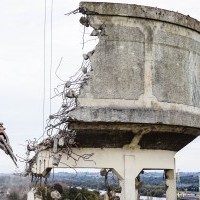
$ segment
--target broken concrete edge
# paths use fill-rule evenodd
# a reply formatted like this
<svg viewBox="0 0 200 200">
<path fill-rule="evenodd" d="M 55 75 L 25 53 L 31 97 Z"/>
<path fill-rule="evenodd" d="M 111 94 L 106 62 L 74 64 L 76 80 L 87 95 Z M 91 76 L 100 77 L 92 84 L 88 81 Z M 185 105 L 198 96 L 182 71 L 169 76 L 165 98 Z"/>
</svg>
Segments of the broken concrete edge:
<svg viewBox="0 0 200 200">
<path fill-rule="evenodd" d="M 172 125 L 156 124 L 128 123 L 116 122 L 82 122 L 71 122 L 69 128 L 76 132 L 75 144 L 70 147 L 73 148 L 110 148 L 133 149 L 139 149 L 143 150 L 152 149 L 156 150 L 157 149 L 172 151 L 178 151 L 197 137 L 200 133 L 200 129 L 192 127 L 176 126 Z M 57 155 L 56 152 L 60 152 L 68 146 L 57 144 L 57 151 L 54 150 L 54 144 L 48 145 L 48 146 L 41 142 L 38 146 L 38 153 L 48 149 L 53 152 Z"/>
<path fill-rule="evenodd" d="M 183 111 L 182 112 L 178 111 L 170 110 L 162 111 L 164 110 L 157 110 L 141 108 L 125 109 L 118 107 L 120 108 L 115 108 L 89 107 L 91 108 L 85 107 L 77 107 L 77 108 L 69 113 L 69 122 L 75 121 L 76 122 L 80 121 L 89 122 L 103 122 L 105 121 L 118 123 L 116 122 L 131 123 L 154 124 L 172 125 L 179 126 L 187 127 L 196 128 L 200 129 L 200 125 L 199 123 L 200 119 L 200 115 L 199 114 L 195 114 Z"/>
<path fill-rule="evenodd" d="M 84 130 L 93 129 L 94 131 L 99 130 L 118 131 L 116 130 L 125 131 L 130 131 L 135 134 L 143 134 L 148 133 L 152 131 L 157 132 L 173 132 L 180 133 L 189 134 L 197 136 L 200 134 L 200 130 L 199 128 L 184 126 L 172 125 L 168 125 L 160 123 L 136 123 L 110 122 L 103 122 L 95 121 L 97 122 L 75 121 L 71 121 L 69 127 L 70 129 L 77 130 Z"/>
<path fill-rule="evenodd" d="M 200 33 L 200 22 L 196 19 L 193 18 L 188 15 L 184 15 L 180 13 L 163 9 L 152 7 L 133 4 L 112 3 L 100 2 L 80 2 L 79 7 L 84 9 L 85 10 L 87 15 L 101 15 L 110 16 L 129 17 L 145 19 L 160 21 L 171 23 L 191 29 Z"/>
<path fill-rule="evenodd" d="M 120 122 L 118 123 L 110 122 L 70 122 L 70 128 L 76 130 L 76 146 L 82 148 L 105 148 L 140 149 L 157 149 L 174 151 L 178 151 L 197 137 L 200 133 L 200 129 L 188 127 L 157 124 L 124 123 Z"/>
</svg>

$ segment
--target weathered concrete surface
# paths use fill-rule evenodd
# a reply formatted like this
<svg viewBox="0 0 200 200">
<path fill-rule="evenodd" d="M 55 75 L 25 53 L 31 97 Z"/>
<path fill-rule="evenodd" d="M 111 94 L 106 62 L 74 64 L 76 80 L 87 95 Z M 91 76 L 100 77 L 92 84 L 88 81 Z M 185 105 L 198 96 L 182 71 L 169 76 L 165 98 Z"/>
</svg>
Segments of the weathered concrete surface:
<svg viewBox="0 0 200 200">
<path fill-rule="evenodd" d="M 173 24 L 177 24 L 177 25 L 186 27 L 197 31 L 200 32 L 200 26 L 199 21 L 195 20 L 197 19 L 191 18 L 188 14 L 187 16 L 180 13 L 167 10 L 153 7 L 137 5 L 135 4 L 129 4 L 111 3 L 105 2 L 107 3 L 101 2 L 80 2 L 80 7 L 86 8 L 90 11 L 94 12 L 90 14 L 96 14 L 108 16 L 117 16 L 126 17 L 141 18 L 154 20 L 158 21 L 167 22 Z"/>
<path fill-rule="evenodd" d="M 93 60 L 92 65 L 95 69 L 91 77 L 92 78 L 91 82 L 88 86 L 89 88 L 81 91 L 81 96 L 79 97 L 84 97 L 86 95 L 95 99 L 126 99 L 128 100 L 133 99 L 137 100 L 144 92 L 144 69 L 143 67 L 145 62 L 144 35 L 138 28 L 134 28 L 128 27 L 125 30 L 123 26 L 115 26 L 111 25 L 106 25 L 106 35 L 100 41 L 97 48 L 96 48 L 94 57 L 91 59 Z"/>
<path fill-rule="evenodd" d="M 97 122 L 73 122 L 70 124 L 70 128 L 75 129 L 77 133 L 76 138 L 76 145 L 85 148 L 118 148 L 145 149 L 155 149 L 177 151 L 190 142 L 200 134 L 200 130 L 196 128 L 171 126 L 159 124 L 155 125 L 146 124 L 118 123 L 113 123 L 103 122 L 105 123 Z"/>
<path fill-rule="evenodd" d="M 181 14 L 160 9 L 142 6 L 121 4 L 81 2 L 80 6 L 87 16 L 84 20 L 98 33 L 99 41 L 94 53 L 90 58 L 93 71 L 89 72 L 89 81 L 81 88 L 81 92 L 77 100 L 79 106 L 70 112 L 68 117 L 69 128 L 76 131 L 76 143 L 71 150 L 71 155 L 67 152 L 69 147 L 65 146 L 59 147 L 56 152 L 51 146 L 39 148 L 36 161 L 32 166 L 32 172 L 42 177 L 54 167 L 61 167 L 111 168 L 118 176 L 122 189 L 121 200 L 136 200 L 137 198 L 140 172 L 144 169 L 164 169 L 166 178 L 166 200 L 176 200 L 175 162 L 174 157 L 175 153 L 190 142 L 200 134 L 200 34 L 200 23 L 196 20 Z M 81 155 L 92 155 L 91 162 L 85 161 Z"/>
<path fill-rule="evenodd" d="M 138 139 L 138 148 L 156 149 L 179 150 L 199 135 L 200 122 L 200 30 L 200 23 L 196 20 L 187 16 L 177 13 L 156 8 L 142 6 L 122 4 L 102 3 L 81 2 L 79 7 L 86 8 L 90 26 L 97 30 L 101 31 L 99 38 L 99 42 L 91 59 L 93 70 L 90 74 L 90 80 L 84 85 L 78 98 L 79 105 L 74 111 L 70 112 L 71 121 L 75 124 L 81 121 L 83 126 L 87 123 L 109 123 L 106 125 L 121 123 L 127 127 L 131 124 L 147 124 L 150 128 L 155 124 L 172 125 L 176 128 L 172 132 L 167 131 L 162 133 L 152 131 Z M 97 145 L 107 137 L 108 144 L 104 144 L 110 147 L 115 147 L 114 141 L 118 147 L 126 145 L 136 136 L 130 132 L 123 132 L 119 126 L 115 131 L 115 133 L 109 130 L 98 130 L 93 127 L 84 132 L 82 127 L 77 127 L 77 137 L 82 138 L 84 134 L 88 136 L 88 141 L 92 139 L 92 135 L 97 135 L 100 141 L 95 143 Z M 194 131 L 177 133 L 176 127 L 184 128 L 189 127 Z M 125 141 L 120 142 L 123 136 Z M 79 142 L 81 146 L 85 144 Z"/>
</svg>

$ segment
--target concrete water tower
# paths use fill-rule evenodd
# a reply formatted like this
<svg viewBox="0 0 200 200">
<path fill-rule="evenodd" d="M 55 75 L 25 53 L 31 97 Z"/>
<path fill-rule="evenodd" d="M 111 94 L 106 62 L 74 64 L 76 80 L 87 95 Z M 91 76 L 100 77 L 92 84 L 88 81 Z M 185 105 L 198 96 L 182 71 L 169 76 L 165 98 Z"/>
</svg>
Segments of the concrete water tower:
<svg viewBox="0 0 200 200">
<path fill-rule="evenodd" d="M 165 169 L 167 190 L 166 195 L 168 200 L 176 200 L 175 164 L 174 157 L 176 153 L 200 134 L 200 33 L 200 23 L 193 18 L 178 13 L 156 8 L 135 5 L 108 3 L 81 2 L 78 10 L 86 16 L 80 21 L 85 25 L 90 26 L 94 29 L 93 34 L 99 37 L 99 42 L 93 54 L 90 58 L 92 70 L 89 74 L 89 80 L 83 85 L 77 98 L 78 106 L 73 110 L 69 112 L 69 127 L 76 131 L 76 147 L 72 150 L 78 154 L 94 153 L 92 159 L 96 162 L 85 162 L 80 159 L 75 167 L 100 168 L 112 168 L 119 178 L 122 188 L 121 200 L 137 200 L 138 181 L 137 177 L 143 169 Z M 34 173 L 43 174 L 53 167 L 52 157 L 55 153 L 51 148 L 43 148 L 38 152 L 36 166 Z M 66 156 L 62 155 L 61 160 L 57 167 L 65 167 L 72 161 Z"/>
</svg>

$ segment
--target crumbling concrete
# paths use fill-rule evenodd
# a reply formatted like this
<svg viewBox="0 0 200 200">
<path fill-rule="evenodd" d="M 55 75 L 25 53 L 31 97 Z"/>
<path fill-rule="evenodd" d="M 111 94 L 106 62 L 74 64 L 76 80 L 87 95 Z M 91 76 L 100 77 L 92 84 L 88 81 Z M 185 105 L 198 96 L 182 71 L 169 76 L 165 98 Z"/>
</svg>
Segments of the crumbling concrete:
<svg viewBox="0 0 200 200">
<path fill-rule="evenodd" d="M 82 156 L 75 158 L 69 156 L 69 147 L 65 152 L 65 146 L 53 146 L 51 141 L 45 147 L 45 142 L 39 146 L 35 161 L 32 165 L 32 173 L 41 176 L 45 176 L 53 166 L 64 167 L 111 168 L 117 175 L 120 180 L 122 189 L 121 200 L 136 200 L 138 196 L 139 175 L 143 169 L 164 169 L 166 177 L 167 200 L 176 200 L 175 173 L 175 167 L 174 154 L 190 142 L 200 134 L 200 89 L 200 22 L 190 17 L 178 13 L 160 9 L 136 5 L 104 3 L 81 2 L 78 11 L 84 14 L 80 21 L 86 27 L 90 26 L 94 29 L 90 36 L 99 36 L 99 42 L 92 54 L 84 55 L 84 59 L 89 59 L 91 66 L 87 81 L 82 83 L 79 93 L 75 98 L 76 106 L 67 113 L 67 123 L 69 130 L 75 131 L 76 146 L 70 150 L 75 156 L 92 154 L 92 162 L 86 162 Z"/>
<path fill-rule="evenodd" d="M 101 3 L 81 2 L 80 7 L 85 9 L 89 23 L 95 30 L 103 29 L 104 34 L 99 36 L 99 42 L 91 59 L 91 63 L 93 70 L 90 74 L 90 78 L 86 85 L 84 85 L 78 98 L 79 105 L 75 110 L 70 113 L 75 129 L 77 122 L 79 122 L 77 131 L 81 134 L 95 135 L 94 131 L 86 130 L 84 134 L 80 124 L 82 124 L 84 128 L 87 124 L 96 123 L 97 129 L 96 134 L 99 135 L 99 131 L 102 132 L 98 123 L 107 123 L 113 127 L 119 123 L 123 123 L 122 127 L 128 127 L 132 124 L 146 124 L 140 128 L 143 133 L 143 127 L 149 125 L 149 128 L 156 124 L 173 126 L 170 131 L 149 131 L 147 135 L 142 136 L 138 142 L 138 146 L 149 149 L 158 149 L 162 147 L 167 150 L 179 150 L 199 135 L 200 107 L 200 54 L 200 23 L 196 20 L 182 14 L 160 9 L 142 6 L 123 4 Z M 114 128 L 115 135 L 121 137 L 122 131 L 124 139 L 130 142 L 130 132 L 124 133 L 119 125 L 118 128 Z M 179 127 L 194 129 L 187 132 L 175 132 Z M 104 128 L 103 132 L 110 134 Z M 134 132 L 134 128 L 130 131 Z"/>
</svg>

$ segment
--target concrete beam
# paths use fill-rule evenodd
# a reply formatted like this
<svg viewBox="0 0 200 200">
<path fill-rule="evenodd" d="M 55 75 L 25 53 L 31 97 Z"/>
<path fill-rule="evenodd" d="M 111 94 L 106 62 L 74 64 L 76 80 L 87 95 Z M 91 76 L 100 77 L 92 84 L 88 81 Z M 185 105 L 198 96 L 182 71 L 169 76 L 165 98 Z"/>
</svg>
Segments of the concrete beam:
<svg viewBox="0 0 200 200">
<path fill-rule="evenodd" d="M 111 168 L 118 177 L 122 188 L 122 194 L 121 198 L 124 200 L 137 200 L 137 190 L 135 186 L 135 180 L 142 170 L 147 169 L 165 169 L 167 173 L 167 182 L 168 186 L 167 195 L 167 199 L 175 200 L 176 196 L 175 189 L 175 180 L 172 174 L 175 169 L 175 164 L 174 160 L 175 152 L 170 151 L 152 150 L 134 150 L 117 148 L 113 149 L 105 148 L 106 149 L 85 148 L 80 149 L 72 149 L 72 157 L 66 156 L 68 155 L 64 153 L 60 153 L 60 162 L 58 158 L 58 166 L 53 165 L 58 157 L 59 159 L 59 153 L 53 153 L 53 150 L 45 150 L 38 153 L 37 160 L 32 169 L 33 173 L 44 175 L 51 168 L 98 168 Z M 87 155 L 93 155 L 87 160 L 82 159 Z"/>
</svg>

